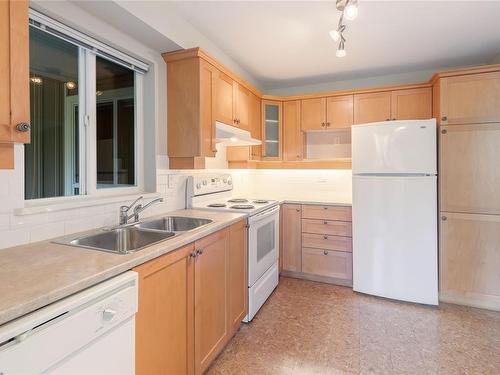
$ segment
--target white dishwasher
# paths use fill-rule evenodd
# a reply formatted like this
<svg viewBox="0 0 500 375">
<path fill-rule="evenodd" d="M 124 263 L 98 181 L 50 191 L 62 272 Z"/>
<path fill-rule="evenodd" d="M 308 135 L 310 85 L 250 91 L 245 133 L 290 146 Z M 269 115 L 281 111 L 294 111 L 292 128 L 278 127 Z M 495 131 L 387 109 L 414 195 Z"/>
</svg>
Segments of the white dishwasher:
<svg viewBox="0 0 500 375">
<path fill-rule="evenodd" d="M 0 327 L 0 375 L 24 374 L 135 374 L 135 315 L 137 311 L 138 289 L 138 281 L 136 272 L 129 271 L 15 320 Z"/>
</svg>

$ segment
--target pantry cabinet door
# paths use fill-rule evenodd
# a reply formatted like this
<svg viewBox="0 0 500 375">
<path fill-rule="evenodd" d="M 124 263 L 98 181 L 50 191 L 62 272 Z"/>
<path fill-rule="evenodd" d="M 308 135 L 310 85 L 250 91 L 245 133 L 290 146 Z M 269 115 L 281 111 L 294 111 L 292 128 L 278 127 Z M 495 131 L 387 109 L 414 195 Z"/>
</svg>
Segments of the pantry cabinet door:
<svg viewBox="0 0 500 375">
<path fill-rule="evenodd" d="M 134 268 L 139 277 L 139 289 L 138 312 L 136 316 L 136 374 L 140 375 L 159 374 L 194 374 L 194 259 L 190 256 L 195 248 L 192 244 L 160 257 Z"/>
<path fill-rule="evenodd" d="M 474 74 L 469 75 L 443 78 L 440 81 L 440 110 L 441 114 L 440 123 L 444 125 L 465 124 L 500 122 L 500 72 L 494 72 L 490 73 Z"/>
<path fill-rule="evenodd" d="M 249 113 L 250 95 L 252 95 L 249 90 L 235 82 L 234 81 L 235 97 L 235 106 L 234 110 L 235 116 L 235 126 L 242 129 L 249 131 L 250 130 L 249 117 Z"/>
<path fill-rule="evenodd" d="M 440 210 L 445 211 L 493 214 L 500 214 L 500 175 L 498 171 L 500 159 L 500 124 L 478 124 L 474 125 L 461 125 L 441 126 L 439 135 L 440 145 L 439 152 Z"/>
<path fill-rule="evenodd" d="M 453 213 L 442 212 L 440 224 L 440 298 L 452 302 L 474 301 L 476 305 L 498 309 L 500 305 L 500 253 L 499 249 L 500 237 L 500 215 L 484 215 Z"/>
<path fill-rule="evenodd" d="M 431 119 L 432 117 L 432 89 L 430 88 L 422 88 L 392 91 L 392 101 L 391 105 L 392 115 L 392 120 Z"/>
<path fill-rule="evenodd" d="M 361 124 L 375 122 L 387 121 L 391 119 L 391 91 L 383 92 L 360 94 L 354 94 L 354 124 Z"/>
<path fill-rule="evenodd" d="M 229 317 L 228 321 L 229 325 L 229 330 L 231 333 L 238 330 L 242 321 L 247 314 L 248 304 L 247 260 L 247 224 L 245 219 L 230 227 L 229 270 Z"/>
<path fill-rule="evenodd" d="M 200 240 L 195 242 L 195 249 L 197 253 L 195 264 L 195 374 L 202 374 L 220 352 L 229 338 L 228 327 L 228 286 L 229 264 L 229 229 L 224 229 Z"/>
<path fill-rule="evenodd" d="M 215 116 L 215 120 L 229 125 L 235 126 L 235 119 L 233 111 L 234 107 L 234 97 L 233 80 L 227 75 L 219 71 L 217 75 L 216 85 Z"/>
<path fill-rule="evenodd" d="M 301 127 L 303 131 L 320 130 L 326 130 L 326 98 L 317 98 L 307 99 L 301 100 L 302 113 L 301 116 Z"/>
<path fill-rule="evenodd" d="M 283 160 L 288 161 L 293 161 L 302 160 L 303 156 L 304 140 L 304 136 L 300 126 L 300 121 L 301 103 L 297 99 L 296 101 L 288 101 L 283 103 Z"/>
<path fill-rule="evenodd" d="M 302 228 L 301 223 L 302 209 L 301 205 L 285 204 L 283 207 L 283 271 L 301 272 L 302 268 L 301 262 L 302 254 L 301 255 L 302 243 L 301 235 Z"/>
<path fill-rule="evenodd" d="M 354 95 L 347 95 L 345 96 L 328 97 L 326 105 L 326 127 L 330 130 L 348 128 L 353 124 L 354 118 Z"/>
</svg>

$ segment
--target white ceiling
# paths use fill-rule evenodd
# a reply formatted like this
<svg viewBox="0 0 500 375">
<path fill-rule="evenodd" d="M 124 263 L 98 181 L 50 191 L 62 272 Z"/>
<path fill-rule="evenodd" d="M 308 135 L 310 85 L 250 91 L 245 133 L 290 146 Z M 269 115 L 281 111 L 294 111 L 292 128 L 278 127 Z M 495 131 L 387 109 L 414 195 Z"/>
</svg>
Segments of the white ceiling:
<svg viewBox="0 0 500 375">
<path fill-rule="evenodd" d="M 182 16 L 238 63 L 268 89 L 318 83 L 329 81 L 428 69 L 468 65 L 488 62 L 500 52 L 500 1 L 379 1 L 359 0 L 359 15 L 355 21 L 347 21 L 346 44 L 347 55 L 344 59 L 335 57 L 336 45 L 328 35 L 328 31 L 336 27 L 339 15 L 333 1 L 175 1 L 175 6 Z"/>
</svg>

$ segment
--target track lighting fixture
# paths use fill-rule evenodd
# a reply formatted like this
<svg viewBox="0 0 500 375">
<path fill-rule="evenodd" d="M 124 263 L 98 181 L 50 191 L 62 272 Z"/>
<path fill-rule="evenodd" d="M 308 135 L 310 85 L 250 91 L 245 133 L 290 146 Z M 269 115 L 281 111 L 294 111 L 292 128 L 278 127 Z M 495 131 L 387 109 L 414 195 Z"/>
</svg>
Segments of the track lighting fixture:
<svg viewBox="0 0 500 375">
<path fill-rule="evenodd" d="M 353 20 L 357 17 L 358 13 L 358 0 L 336 0 L 336 6 L 337 10 L 341 12 L 337 29 L 333 30 L 329 32 L 331 38 L 336 42 L 340 41 L 336 54 L 337 57 L 342 57 L 346 56 L 345 43 L 346 40 L 343 34 L 347 26 L 343 23 L 344 19 L 344 15 L 347 20 Z"/>
</svg>

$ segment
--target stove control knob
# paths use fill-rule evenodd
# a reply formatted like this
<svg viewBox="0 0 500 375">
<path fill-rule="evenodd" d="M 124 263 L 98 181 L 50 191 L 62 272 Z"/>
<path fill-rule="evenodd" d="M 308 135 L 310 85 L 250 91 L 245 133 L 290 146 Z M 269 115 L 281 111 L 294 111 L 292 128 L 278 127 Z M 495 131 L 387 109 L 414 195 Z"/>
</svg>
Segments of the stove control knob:
<svg viewBox="0 0 500 375">
<path fill-rule="evenodd" d="M 197 189 L 200 189 L 201 188 L 201 184 L 199 183 L 197 183 L 196 186 Z"/>
<path fill-rule="evenodd" d="M 227 185 L 232 185 L 232 181 L 230 178 L 227 183 L 229 184 Z"/>
<path fill-rule="evenodd" d="M 223 183 L 227 183 L 228 181 L 225 177 L 223 180 Z"/>
<path fill-rule="evenodd" d="M 203 180 L 203 185 L 206 186 L 207 184 L 207 180 Z"/>
</svg>

